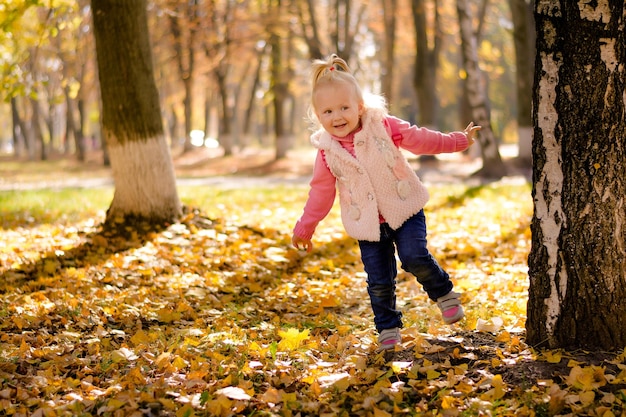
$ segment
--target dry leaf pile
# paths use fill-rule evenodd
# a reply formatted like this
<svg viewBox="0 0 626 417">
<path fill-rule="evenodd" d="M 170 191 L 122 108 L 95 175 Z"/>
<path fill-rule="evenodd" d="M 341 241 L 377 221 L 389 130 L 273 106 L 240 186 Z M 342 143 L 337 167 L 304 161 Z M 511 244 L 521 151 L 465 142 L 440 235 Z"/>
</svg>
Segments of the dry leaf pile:
<svg viewBox="0 0 626 417">
<path fill-rule="evenodd" d="M 552 351 L 536 352 L 523 343 L 527 282 L 526 260 L 530 243 L 531 204 L 527 186 L 501 184 L 494 186 L 456 189 L 434 197 L 427 210 L 430 246 L 462 293 L 468 319 L 450 329 L 441 323 L 436 309 L 412 277 L 402 272 L 398 278 L 398 303 L 404 314 L 403 343 L 394 352 L 378 353 L 358 246 L 344 235 L 336 209 L 317 231 L 315 252 L 306 255 L 290 248 L 290 231 L 301 210 L 306 188 L 288 192 L 279 188 L 262 198 L 252 192 L 218 194 L 202 211 L 190 209 L 183 220 L 162 230 L 143 232 L 139 224 L 120 235 L 101 230 L 101 214 L 70 224 L 19 225 L 0 231 L 0 349 L 0 414 L 16 416 L 225 416 L 238 415 L 279 416 L 504 415 L 585 415 L 606 417 L 624 415 L 626 366 L 624 356 Z"/>
</svg>

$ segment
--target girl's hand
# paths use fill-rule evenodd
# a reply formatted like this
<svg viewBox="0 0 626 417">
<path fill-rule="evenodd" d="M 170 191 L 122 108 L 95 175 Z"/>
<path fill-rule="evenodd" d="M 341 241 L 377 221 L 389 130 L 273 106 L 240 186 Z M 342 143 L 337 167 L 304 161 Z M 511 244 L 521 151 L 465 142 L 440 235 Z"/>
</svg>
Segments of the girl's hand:
<svg viewBox="0 0 626 417">
<path fill-rule="evenodd" d="M 465 127 L 464 132 L 468 140 L 469 147 L 470 146 L 475 143 L 474 137 L 477 131 L 481 130 L 481 126 L 475 126 L 471 121 L 466 128 Z"/>
<path fill-rule="evenodd" d="M 310 239 L 303 239 L 293 234 L 292 239 L 292 243 L 295 248 L 299 250 L 306 250 L 306 252 L 311 252 L 312 248 L 312 243 Z"/>
</svg>

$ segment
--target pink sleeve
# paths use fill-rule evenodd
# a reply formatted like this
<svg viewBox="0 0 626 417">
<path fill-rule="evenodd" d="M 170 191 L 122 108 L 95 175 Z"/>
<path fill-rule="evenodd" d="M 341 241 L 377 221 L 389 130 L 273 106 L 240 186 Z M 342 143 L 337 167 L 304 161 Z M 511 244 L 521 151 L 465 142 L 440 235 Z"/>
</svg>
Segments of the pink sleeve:
<svg viewBox="0 0 626 417">
<path fill-rule="evenodd" d="M 332 208 L 335 199 L 336 191 L 336 180 L 325 162 L 322 152 L 318 151 L 313 172 L 308 199 L 305 205 L 303 214 L 296 224 L 293 233 L 297 236 L 303 239 L 311 239 L 319 222 L 326 217 Z"/>
<path fill-rule="evenodd" d="M 467 137 L 464 132 L 452 132 L 448 134 L 413 125 L 403 120 L 391 116 L 387 119 L 390 124 L 396 124 L 396 129 L 402 136 L 402 141 L 395 143 L 400 147 L 409 151 L 417 155 L 431 155 L 443 153 L 449 153 L 462 151 L 468 148 L 469 144 Z"/>
</svg>

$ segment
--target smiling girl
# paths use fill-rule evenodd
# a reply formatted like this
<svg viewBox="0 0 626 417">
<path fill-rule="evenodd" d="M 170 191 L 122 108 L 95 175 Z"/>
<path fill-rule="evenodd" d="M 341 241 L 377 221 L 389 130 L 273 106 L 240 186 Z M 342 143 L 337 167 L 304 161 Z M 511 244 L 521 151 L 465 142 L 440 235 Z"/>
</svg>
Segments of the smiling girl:
<svg viewBox="0 0 626 417">
<path fill-rule="evenodd" d="M 365 103 L 361 88 L 343 59 L 333 55 L 326 60 L 313 61 L 311 118 L 322 127 L 311 136 L 311 142 L 318 150 L 308 199 L 302 216 L 295 225 L 292 241 L 295 248 L 312 251 L 311 239 L 318 224 L 331 211 L 338 188 L 342 221 L 348 235 L 358 240 L 367 280 L 367 288 L 374 316 L 374 323 L 379 334 L 378 341 L 381 349 L 391 349 L 401 342 L 402 313 L 396 309 L 396 250 L 404 270 L 413 274 L 431 299 L 440 307 L 444 323 L 452 324 L 465 317 L 458 293 L 454 292 L 449 276 L 427 250 L 426 225 L 423 208 L 429 198 L 428 192 L 399 149 L 405 149 L 417 155 L 463 151 L 474 143 L 474 136 L 479 127 L 470 123 L 464 131 L 447 134 L 415 126 L 387 114 L 385 102 L 381 96 L 374 96 L 373 103 Z"/>
</svg>

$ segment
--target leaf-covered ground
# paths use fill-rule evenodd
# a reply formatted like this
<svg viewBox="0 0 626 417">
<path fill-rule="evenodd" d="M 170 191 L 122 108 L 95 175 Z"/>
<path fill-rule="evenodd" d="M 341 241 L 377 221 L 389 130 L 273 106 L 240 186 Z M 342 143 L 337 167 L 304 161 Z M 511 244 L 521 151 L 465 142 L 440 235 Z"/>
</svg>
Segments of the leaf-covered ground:
<svg viewBox="0 0 626 417">
<path fill-rule="evenodd" d="M 403 343 L 394 352 L 378 353 L 358 246 L 344 235 L 336 208 L 317 230 L 314 253 L 306 255 L 289 247 L 290 232 L 306 198 L 307 185 L 245 189 L 210 187 L 182 187 L 180 196 L 189 208 L 183 220 L 164 229 L 141 234 L 130 228 L 123 238 L 100 229 L 111 190 L 0 192 L 0 382 L 0 414 L 18 416 L 191 416 L 196 415 L 365 416 L 416 415 L 476 416 L 489 415 L 585 415 L 606 417 L 624 415 L 626 366 L 623 355 L 595 352 L 534 351 L 523 342 L 528 279 L 526 263 L 530 242 L 529 222 L 533 211 L 528 183 L 506 181 L 484 186 L 432 185 L 427 214 L 431 250 L 450 274 L 462 296 L 468 318 L 453 327 L 442 325 L 437 309 L 409 274 L 399 274 L 398 301 L 404 315 Z"/>
</svg>

